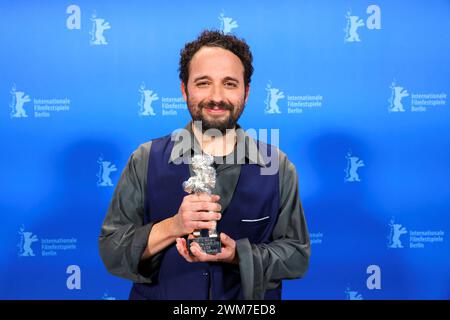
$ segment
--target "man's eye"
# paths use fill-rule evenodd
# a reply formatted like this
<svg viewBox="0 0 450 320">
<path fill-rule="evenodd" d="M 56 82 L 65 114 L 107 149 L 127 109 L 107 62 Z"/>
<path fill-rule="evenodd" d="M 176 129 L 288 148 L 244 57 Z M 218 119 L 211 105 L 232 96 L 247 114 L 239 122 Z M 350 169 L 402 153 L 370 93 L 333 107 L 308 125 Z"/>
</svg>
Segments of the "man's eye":
<svg viewBox="0 0 450 320">
<path fill-rule="evenodd" d="M 208 85 L 208 82 L 199 82 L 198 81 L 197 86 L 204 86 Z"/>
<path fill-rule="evenodd" d="M 230 87 L 236 87 L 237 86 L 236 83 L 232 82 L 227 82 L 226 81 L 225 86 Z"/>
</svg>

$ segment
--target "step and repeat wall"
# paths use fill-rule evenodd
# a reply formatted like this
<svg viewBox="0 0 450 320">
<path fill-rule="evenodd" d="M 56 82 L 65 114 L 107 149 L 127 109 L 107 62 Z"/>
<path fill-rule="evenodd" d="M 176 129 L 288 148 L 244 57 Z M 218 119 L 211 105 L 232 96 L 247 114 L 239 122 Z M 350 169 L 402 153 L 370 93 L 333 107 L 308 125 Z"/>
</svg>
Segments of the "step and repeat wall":
<svg viewBox="0 0 450 320">
<path fill-rule="evenodd" d="M 252 79 L 250 97 L 240 121 L 243 127 L 257 133 L 268 130 L 268 137 L 256 137 L 276 144 L 273 133 L 279 131 L 279 146 L 296 166 L 299 176 L 300 195 L 308 225 L 312 245 L 310 267 L 304 278 L 283 282 L 283 299 L 450 299 L 450 293 L 450 100 L 450 2 L 446 0 L 424 1 L 332 1 L 167 1 L 1 1 L 0 6 L 0 82 L 1 154 L 0 299 L 127 299 L 131 282 L 109 275 L 97 252 L 100 228 L 119 177 L 131 153 L 142 143 L 185 126 L 191 118 L 181 94 L 178 73 L 179 54 L 185 43 L 194 40 L 203 29 L 216 29 L 245 39 L 253 51 L 255 72 Z"/>
</svg>

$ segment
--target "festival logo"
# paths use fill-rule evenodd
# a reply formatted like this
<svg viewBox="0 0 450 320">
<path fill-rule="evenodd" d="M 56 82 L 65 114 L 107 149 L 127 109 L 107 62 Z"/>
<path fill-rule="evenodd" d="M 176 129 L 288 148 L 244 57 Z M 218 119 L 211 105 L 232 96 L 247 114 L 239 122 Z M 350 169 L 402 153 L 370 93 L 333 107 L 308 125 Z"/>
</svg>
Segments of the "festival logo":
<svg viewBox="0 0 450 320">
<path fill-rule="evenodd" d="M 105 161 L 101 155 L 97 161 L 97 162 L 99 166 L 99 170 L 97 174 L 97 186 L 102 187 L 108 187 L 113 186 L 112 180 L 111 179 L 110 174 L 118 170 L 114 164 L 113 164 L 109 161 Z"/>
<path fill-rule="evenodd" d="M 24 107 L 24 104 L 31 101 L 30 97 L 22 91 L 17 90 L 15 85 L 14 84 L 10 92 L 12 96 L 12 100 L 10 105 L 11 111 L 12 109 L 10 116 L 13 118 L 29 117 L 28 116 Z"/>
<path fill-rule="evenodd" d="M 422 249 L 430 245 L 436 245 L 444 242 L 445 231 L 441 230 L 429 230 L 431 229 L 423 230 L 409 230 L 408 231 L 406 227 L 399 223 L 396 223 L 394 217 L 392 217 L 389 223 L 388 244 L 388 249 L 395 248 L 393 249 L 403 248 L 418 249 Z M 405 235 L 409 232 L 409 239 L 405 240 Z"/>
<path fill-rule="evenodd" d="M 432 93 L 428 92 L 422 93 L 413 92 L 411 93 L 406 89 L 402 86 L 398 85 L 394 78 L 390 86 L 391 91 L 391 95 L 387 102 L 389 102 L 388 107 L 388 112 L 404 112 L 408 110 L 412 112 L 424 112 L 431 109 L 446 105 L 447 94 L 442 92 L 438 93 Z"/>
<path fill-rule="evenodd" d="M 361 294 L 354 290 L 351 290 L 348 286 L 345 291 L 346 299 L 349 300 L 363 300 L 363 298 Z"/>
<path fill-rule="evenodd" d="M 357 15 L 352 14 L 351 10 L 348 10 L 345 16 L 347 22 L 344 31 L 345 33 L 344 42 L 361 42 L 360 34 L 358 33 L 360 28 L 366 26 L 370 30 L 381 30 L 381 8 L 377 5 L 368 5 L 366 12 L 369 15 L 366 22 L 361 18 Z"/>
<path fill-rule="evenodd" d="M 19 257 L 22 257 L 35 256 L 35 254 L 32 248 L 33 243 L 37 242 L 39 240 L 37 236 L 31 232 L 29 231 L 25 231 L 25 229 L 23 225 L 22 225 L 19 230 L 20 239 L 18 244 L 19 250 Z"/>
<path fill-rule="evenodd" d="M 233 20 L 234 19 L 230 17 L 226 17 L 224 12 L 222 10 L 222 12 L 219 17 L 220 25 L 220 30 L 222 30 L 223 34 L 227 34 L 231 33 L 233 29 L 238 28 L 239 25 L 238 25 L 237 21 Z"/>
<path fill-rule="evenodd" d="M 406 228 L 401 224 L 395 222 L 394 218 L 392 218 L 389 224 L 390 229 L 388 239 L 388 247 L 391 248 L 403 248 L 402 241 L 401 243 L 400 237 L 408 232 Z"/>
<path fill-rule="evenodd" d="M 408 91 L 402 87 L 396 84 L 394 79 L 390 87 L 391 91 L 391 96 L 389 100 L 389 112 L 403 112 L 405 111 L 404 107 L 402 103 L 402 99 L 409 96 Z"/>
<path fill-rule="evenodd" d="M 306 94 L 297 95 L 285 94 L 281 89 L 273 87 L 271 81 L 269 81 L 265 88 L 266 94 L 266 98 L 264 102 L 265 107 L 264 112 L 267 116 L 268 115 L 282 114 L 285 110 L 287 114 L 302 114 L 306 110 L 318 110 L 322 107 L 323 101 L 323 96 L 319 94 L 313 95 L 304 95 Z M 282 100 L 286 98 L 286 102 Z"/>
<path fill-rule="evenodd" d="M 104 35 L 104 31 L 105 31 L 112 28 L 111 27 L 109 23 L 105 19 L 97 17 L 97 15 L 94 11 L 90 19 L 92 22 L 92 28 L 90 32 L 91 38 L 91 45 L 106 45 L 108 44 Z"/>
<path fill-rule="evenodd" d="M 351 151 L 349 151 L 346 156 L 347 162 L 347 166 L 345 170 L 346 175 L 345 177 L 345 181 L 348 182 L 359 182 L 361 181 L 360 177 L 358 173 L 358 169 L 365 166 L 364 162 L 359 157 L 353 156 Z"/>
<path fill-rule="evenodd" d="M 281 113 L 278 103 L 279 100 L 285 98 L 284 94 L 280 89 L 274 88 L 272 87 L 271 82 L 269 82 L 266 87 L 267 94 L 266 99 L 264 102 L 265 106 L 266 104 L 265 113 L 268 114 Z"/>
<path fill-rule="evenodd" d="M 140 100 L 138 104 L 140 108 L 139 113 L 140 116 L 155 116 L 156 114 L 151 104 L 155 101 L 159 99 L 158 94 L 152 91 L 154 90 L 146 89 L 146 87 L 144 83 L 140 85 L 139 91 L 141 95 L 141 96 Z"/>
</svg>

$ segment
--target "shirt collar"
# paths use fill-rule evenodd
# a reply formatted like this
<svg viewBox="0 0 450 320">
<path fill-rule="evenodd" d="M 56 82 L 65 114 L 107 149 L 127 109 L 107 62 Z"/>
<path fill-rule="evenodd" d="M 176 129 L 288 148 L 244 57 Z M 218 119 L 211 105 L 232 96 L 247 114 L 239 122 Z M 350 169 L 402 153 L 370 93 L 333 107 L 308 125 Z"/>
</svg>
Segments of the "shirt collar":
<svg viewBox="0 0 450 320">
<path fill-rule="evenodd" d="M 169 163 L 189 163 L 182 160 L 187 160 L 191 158 L 193 154 L 201 154 L 202 152 L 199 143 L 192 130 L 192 121 L 190 121 L 184 128 L 183 130 L 174 131 L 171 138 L 174 142 L 174 146 L 172 149 L 171 154 L 169 159 Z M 237 163 L 240 164 L 245 163 L 244 159 L 248 159 L 248 162 L 252 164 L 257 164 L 262 167 L 266 167 L 269 162 L 268 156 L 263 155 L 257 147 L 257 142 L 249 135 L 245 132 L 239 124 L 236 124 L 236 145 L 234 151 L 240 150 L 245 152 L 238 152 L 238 156 Z"/>
</svg>

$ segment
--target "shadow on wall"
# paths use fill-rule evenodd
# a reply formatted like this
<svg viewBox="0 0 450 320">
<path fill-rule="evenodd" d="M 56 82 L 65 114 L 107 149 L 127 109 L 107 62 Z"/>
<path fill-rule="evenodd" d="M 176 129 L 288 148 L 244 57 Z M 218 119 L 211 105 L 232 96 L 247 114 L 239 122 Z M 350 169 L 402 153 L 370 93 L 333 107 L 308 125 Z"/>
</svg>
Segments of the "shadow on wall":
<svg viewBox="0 0 450 320">
<path fill-rule="evenodd" d="M 55 200 L 52 218 L 49 219 L 47 227 L 55 232 L 59 232 L 65 237 L 73 237 L 77 239 L 77 249 L 72 255 L 72 260 L 78 261 L 82 267 L 82 281 L 85 286 L 89 283 L 90 291 L 70 292 L 71 298 L 75 294 L 77 298 L 86 299 L 101 299 L 106 290 L 118 299 L 126 299 L 131 284 L 127 281 L 111 276 L 104 267 L 98 252 L 98 238 L 103 220 L 105 216 L 113 193 L 125 165 L 131 152 L 123 151 L 123 147 L 117 143 L 112 143 L 110 139 L 92 139 L 86 138 L 67 144 L 63 150 L 55 155 L 54 159 L 57 182 L 57 187 L 53 196 Z M 121 296 L 122 291 L 127 294 Z"/>
</svg>

